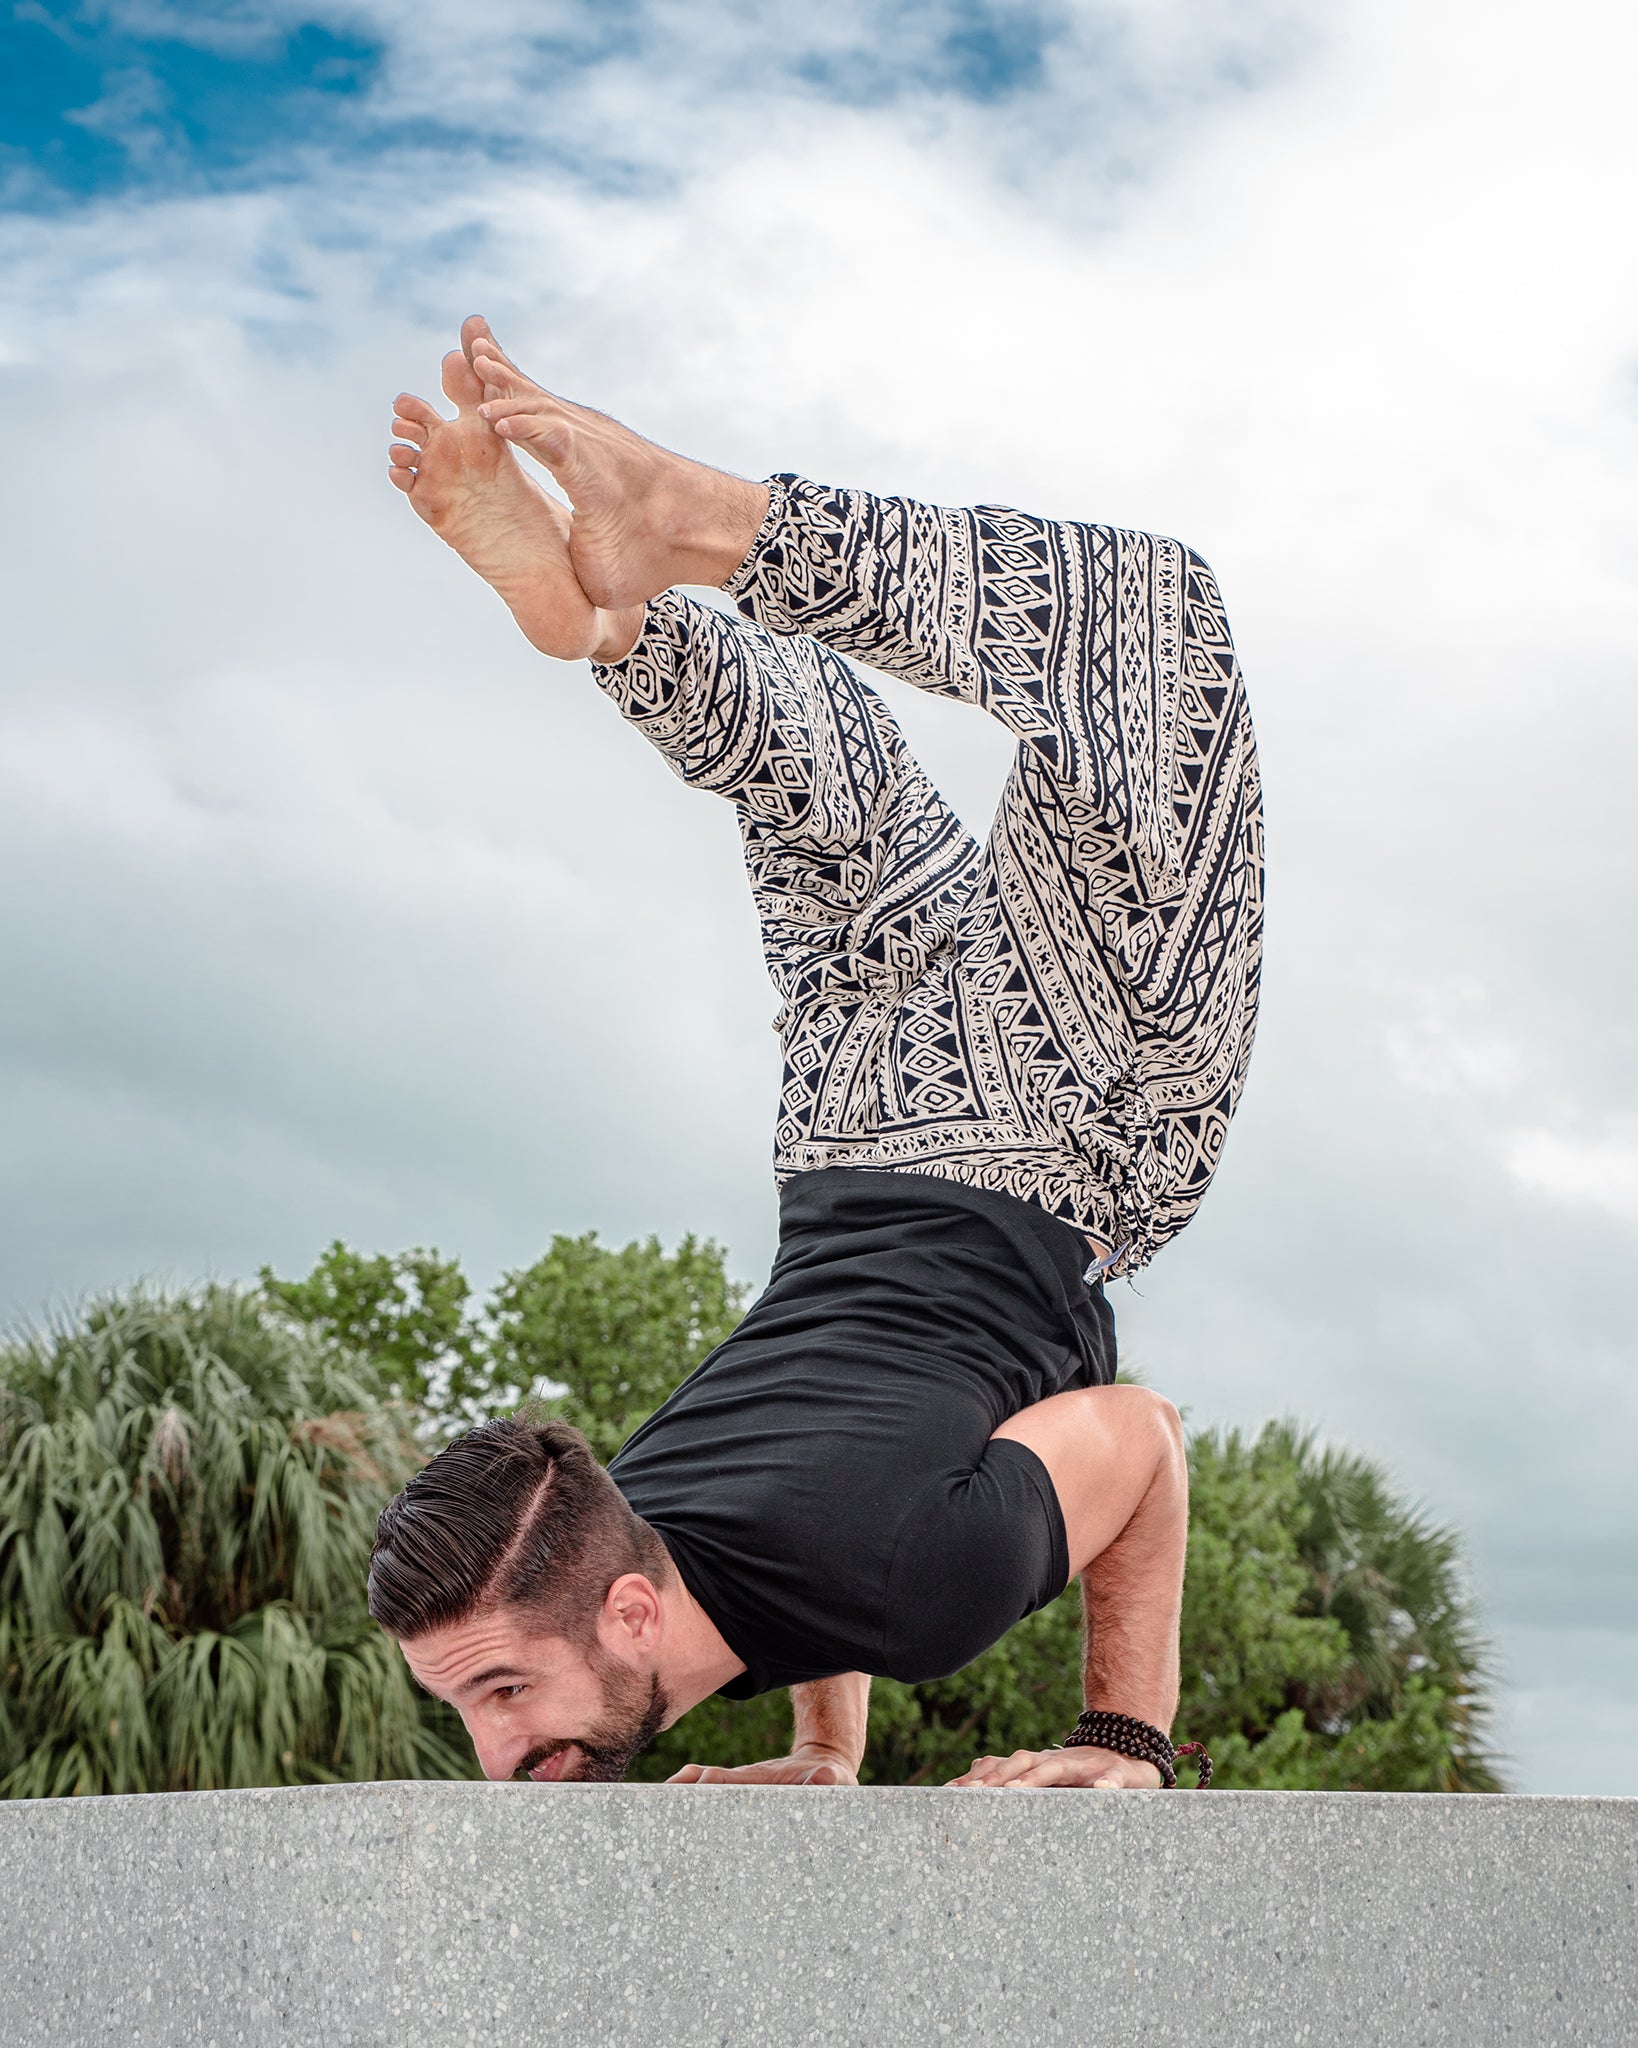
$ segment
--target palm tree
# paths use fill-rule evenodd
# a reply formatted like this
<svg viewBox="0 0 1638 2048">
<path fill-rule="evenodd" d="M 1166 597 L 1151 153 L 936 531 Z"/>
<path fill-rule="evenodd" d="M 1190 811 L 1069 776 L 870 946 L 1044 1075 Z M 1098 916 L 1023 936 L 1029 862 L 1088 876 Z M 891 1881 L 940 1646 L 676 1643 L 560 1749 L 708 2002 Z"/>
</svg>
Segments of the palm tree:
<svg viewBox="0 0 1638 2048">
<path fill-rule="evenodd" d="M 445 1711 L 416 1694 L 397 1651 L 367 1617 L 363 1584 L 377 1512 L 422 1460 L 409 1410 L 387 1399 L 371 1366 L 250 1289 L 212 1284 L 182 1293 L 139 1288 L 97 1300 L 78 1316 L 0 1342 L 0 1794 L 8 1797 L 302 1783 L 328 1779 L 471 1776 L 470 1752 Z"/>
<path fill-rule="evenodd" d="M 1304 1517 L 1296 1544 L 1309 1573 L 1309 1610 L 1334 1617 L 1347 1632 L 1352 1659 L 1337 1679 L 1304 1703 L 1311 1723 L 1323 1727 L 1365 1719 L 1381 1721 L 1401 1712 L 1412 1688 L 1440 1699 L 1439 1718 L 1451 1741 L 1441 1791 L 1498 1793 L 1503 1787 L 1497 1760 L 1487 1747 L 1494 1658 L 1477 1617 L 1463 1564 L 1460 1536 L 1434 1522 L 1402 1496 L 1379 1466 L 1353 1452 L 1319 1444 L 1313 1432 L 1284 1421 L 1267 1432 L 1296 1460 Z"/>
</svg>

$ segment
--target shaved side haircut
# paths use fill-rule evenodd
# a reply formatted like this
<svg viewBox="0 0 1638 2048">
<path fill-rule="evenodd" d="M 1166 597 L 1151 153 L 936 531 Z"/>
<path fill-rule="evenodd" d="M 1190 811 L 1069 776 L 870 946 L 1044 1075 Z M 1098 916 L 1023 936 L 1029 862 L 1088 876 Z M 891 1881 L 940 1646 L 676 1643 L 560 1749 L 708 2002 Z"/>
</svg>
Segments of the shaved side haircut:
<svg viewBox="0 0 1638 2048">
<path fill-rule="evenodd" d="M 656 1532 L 633 1512 L 581 1433 L 566 1423 L 509 1418 L 485 1423 L 451 1442 L 388 1504 L 379 1517 L 368 1579 L 368 1612 L 393 1636 L 404 1641 L 503 1607 L 528 1614 L 540 1631 L 583 1646 L 592 1640 L 603 1601 L 614 1580 L 631 1571 L 643 1574 L 659 1587 L 672 1577 L 671 1559 Z"/>
</svg>

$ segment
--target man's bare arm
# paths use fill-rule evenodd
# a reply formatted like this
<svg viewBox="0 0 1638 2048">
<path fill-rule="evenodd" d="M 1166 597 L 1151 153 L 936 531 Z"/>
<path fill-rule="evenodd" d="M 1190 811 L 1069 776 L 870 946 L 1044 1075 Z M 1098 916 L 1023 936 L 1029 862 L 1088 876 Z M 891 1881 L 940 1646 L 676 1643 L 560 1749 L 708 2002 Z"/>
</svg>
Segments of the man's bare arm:
<svg viewBox="0 0 1638 2048">
<path fill-rule="evenodd" d="M 1072 1571 L 1081 1575 L 1086 1625 L 1083 1698 L 1089 1707 L 1130 1715 L 1169 1732 L 1177 1705 L 1179 1685 L 1178 1640 L 1187 1533 L 1187 1468 L 1180 1420 L 1173 1406 L 1143 1388 L 1116 1386 L 1060 1394 L 1021 1412 L 995 1433 L 1026 1444 L 1046 1464 L 1063 1512 Z M 1154 1765 L 1093 1747 L 979 1758 L 956 1785 L 1138 1789 L 1158 1787 L 1161 1778 Z"/>
<path fill-rule="evenodd" d="M 688 1764 L 668 1781 L 672 1783 L 726 1784 L 855 1785 L 865 1750 L 870 1677 L 862 1673 L 851 1673 L 790 1688 L 795 1726 L 790 1756 L 733 1768 Z"/>
</svg>

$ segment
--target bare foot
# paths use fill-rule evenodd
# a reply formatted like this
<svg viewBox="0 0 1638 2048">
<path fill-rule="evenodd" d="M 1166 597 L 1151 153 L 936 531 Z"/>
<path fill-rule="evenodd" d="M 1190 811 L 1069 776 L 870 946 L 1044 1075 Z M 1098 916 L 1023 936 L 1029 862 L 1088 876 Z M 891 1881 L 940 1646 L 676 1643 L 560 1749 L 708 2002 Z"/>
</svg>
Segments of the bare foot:
<svg viewBox="0 0 1638 2048">
<path fill-rule="evenodd" d="M 506 602 L 525 636 L 542 652 L 562 659 L 619 659 L 634 644 L 642 619 L 641 606 L 617 611 L 596 607 L 579 584 L 570 562 L 568 512 L 533 484 L 478 411 L 483 389 L 462 352 L 453 352 L 443 361 L 444 394 L 458 406 L 452 422 L 423 400 L 405 393 L 396 400 L 389 474 L 417 512 Z"/>
<path fill-rule="evenodd" d="M 462 323 L 463 349 L 485 391 L 480 411 L 498 435 L 522 448 L 552 472 L 574 509 L 569 549 L 575 572 L 589 599 L 608 607 L 639 604 L 676 584 L 720 586 L 742 562 L 768 511 L 768 489 L 675 455 L 601 413 L 556 397 L 532 382 L 504 355 L 480 315 Z"/>
</svg>

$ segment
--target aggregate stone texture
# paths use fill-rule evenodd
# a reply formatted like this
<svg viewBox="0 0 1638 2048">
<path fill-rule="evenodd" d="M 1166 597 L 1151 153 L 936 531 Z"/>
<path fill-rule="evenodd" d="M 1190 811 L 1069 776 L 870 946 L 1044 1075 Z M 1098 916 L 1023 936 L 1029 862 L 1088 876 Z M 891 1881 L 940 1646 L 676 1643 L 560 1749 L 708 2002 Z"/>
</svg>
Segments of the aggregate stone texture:
<svg viewBox="0 0 1638 2048">
<path fill-rule="evenodd" d="M 388 1783 L 285 1790 L 0 1803 L 0 2044 L 345 2048 L 479 2042 L 681 2048 L 909 2043 L 1317 2045 L 1528 2044 L 1528 2048 L 1638 2043 L 1638 1800 L 1406 1795 L 993 1792 Z"/>
</svg>

